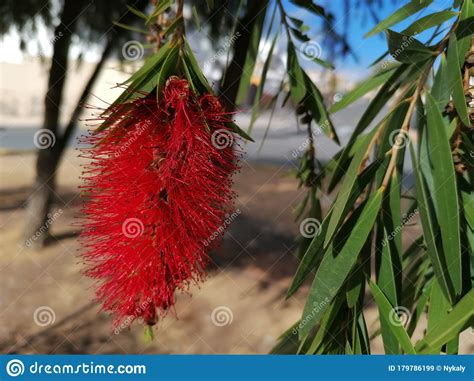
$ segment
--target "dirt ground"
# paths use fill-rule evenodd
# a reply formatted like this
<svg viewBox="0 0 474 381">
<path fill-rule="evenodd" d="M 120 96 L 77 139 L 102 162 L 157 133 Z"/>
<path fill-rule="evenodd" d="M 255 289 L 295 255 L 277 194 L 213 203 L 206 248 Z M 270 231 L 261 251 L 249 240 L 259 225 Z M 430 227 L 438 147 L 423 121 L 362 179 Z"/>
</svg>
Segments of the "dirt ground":
<svg viewBox="0 0 474 381">
<path fill-rule="evenodd" d="M 308 288 L 306 284 L 291 300 L 285 301 L 283 296 L 296 269 L 295 249 L 298 227 L 291 212 L 303 193 L 297 189 L 297 183 L 287 167 L 269 166 L 252 163 L 244 163 L 242 170 L 236 177 L 237 207 L 241 212 L 232 224 L 219 251 L 213 254 L 213 261 L 208 280 L 199 287 L 192 287 L 190 294 L 178 295 L 175 316 L 171 315 L 160 321 L 154 331 L 155 340 L 145 340 L 143 329 L 138 323 L 115 332 L 112 329 L 112 318 L 101 312 L 98 305 L 93 302 L 92 282 L 81 274 L 82 266 L 78 255 L 77 230 L 72 224 L 80 203 L 77 187 L 79 183 L 80 161 L 72 151 L 63 160 L 58 176 L 59 184 L 53 211 L 57 216 L 52 226 L 52 237 L 46 248 L 38 253 L 20 246 L 21 228 L 27 218 L 23 209 L 33 178 L 34 158 L 32 154 L 0 156 L 0 234 L 0 275 L 1 279 L 0 318 L 0 349 L 3 353 L 268 353 L 275 344 L 279 335 L 300 317 Z M 461 352 L 474 353 L 473 334 L 467 331 L 461 341 Z M 365 311 L 370 331 L 376 330 L 375 307 L 370 304 Z M 382 353 L 383 349 L 379 338 L 371 343 L 373 353 Z"/>
</svg>

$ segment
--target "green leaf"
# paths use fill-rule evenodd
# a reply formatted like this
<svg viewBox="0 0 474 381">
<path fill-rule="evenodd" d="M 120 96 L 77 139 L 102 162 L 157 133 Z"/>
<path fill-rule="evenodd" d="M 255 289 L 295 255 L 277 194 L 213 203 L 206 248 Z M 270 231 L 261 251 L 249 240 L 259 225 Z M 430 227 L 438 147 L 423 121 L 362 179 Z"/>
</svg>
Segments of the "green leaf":
<svg viewBox="0 0 474 381">
<path fill-rule="evenodd" d="M 184 57 L 188 66 L 190 73 L 193 78 L 193 83 L 198 89 L 200 93 L 208 92 L 206 93 L 212 93 L 212 90 L 207 80 L 202 72 L 200 67 L 196 59 L 187 39 L 185 39 Z"/>
<path fill-rule="evenodd" d="M 395 336 L 397 337 L 400 344 L 405 353 L 410 354 L 417 354 L 406 331 L 398 317 L 397 311 L 393 309 L 393 307 L 378 286 L 373 282 L 369 280 L 369 284 L 372 292 L 372 294 L 379 309 L 379 316 L 381 321 L 383 320 L 385 325 L 390 328 Z"/>
<path fill-rule="evenodd" d="M 318 349 L 327 335 L 330 334 L 332 328 L 337 320 L 337 316 L 341 308 L 343 300 L 344 299 L 340 298 L 331 303 L 323 317 L 316 333 L 310 346 L 306 352 L 306 354 L 314 354 Z"/>
<path fill-rule="evenodd" d="M 416 184 L 416 196 L 418 203 L 418 207 L 422 224 L 423 233 L 427 248 L 427 252 L 430 258 L 436 278 L 441 286 L 444 293 L 451 302 L 455 299 L 450 284 L 444 264 L 444 259 L 438 250 L 436 245 L 435 232 L 439 229 L 436 219 L 432 214 L 430 209 L 430 199 L 427 192 L 425 182 L 421 171 L 418 162 L 412 143 L 410 145 L 410 150 Z"/>
<path fill-rule="evenodd" d="M 326 248 L 333 238 L 336 231 L 343 217 L 343 213 L 349 200 L 351 192 L 354 186 L 361 165 L 366 155 L 368 146 L 376 131 L 375 129 L 365 136 L 361 145 L 353 158 L 344 178 L 343 184 L 342 184 L 334 204 L 333 212 L 330 219 L 324 242 L 324 249 Z"/>
<path fill-rule="evenodd" d="M 433 85 L 431 91 L 432 96 L 436 101 L 441 110 L 446 106 L 450 98 L 451 91 L 451 87 L 449 85 L 448 74 L 449 76 L 448 69 L 446 59 L 444 54 L 441 54 L 441 59 L 439 67 L 434 79 Z"/>
<path fill-rule="evenodd" d="M 156 80 L 157 94 L 157 99 L 161 95 L 161 91 L 166 81 L 171 75 L 175 73 L 178 65 L 179 52 L 179 48 L 176 44 L 175 46 L 170 47 L 168 55 L 164 59 L 161 65 L 158 76 Z"/>
<path fill-rule="evenodd" d="M 146 35 L 149 33 L 147 30 L 142 29 L 131 26 L 118 22 L 114 21 L 113 24 L 123 29 L 138 33 Z"/>
<path fill-rule="evenodd" d="M 374 224 L 381 205 L 383 190 L 380 189 L 372 195 L 369 200 L 358 208 L 358 212 L 352 214 L 346 224 L 347 228 L 350 232 L 348 237 L 344 243 L 338 242 L 343 247 L 339 250 L 336 245 L 332 245 L 330 250 L 326 251 L 318 269 L 310 290 L 304 309 L 301 321 L 306 323 L 301 328 L 299 333 L 301 338 L 307 335 L 312 328 L 318 323 L 331 302 L 339 291 L 357 260 L 359 253 L 364 245 Z"/>
<path fill-rule="evenodd" d="M 168 36 L 169 35 L 175 30 L 178 25 L 183 22 L 183 20 L 182 16 L 178 16 L 180 17 L 176 17 L 164 30 L 163 33 Z"/>
<path fill-rule="evenodd" d="M 301 321 L 298 321 L 294 324 L 279 337 L 278 342 L 275 346 L 270 352 L 270 354 L 287 354 L 296 353 L 299 345 L 299 341 L 297 333 L 298 327 Z"/>
<path fill-rule="evenodd" d="M 145 78 L 151 70 L 155 69 L 160 63 L 168 53 L 170 48 L 173 44 L 170 42 L 166 42 L 157 52 L 146 59 L 142 67 L 129 78 L 124 82 L 122 84 L 130 83 L 135 84 L 139 82 Z"/>
<path fill-rule="evenodd" d="M 413 0 L 404 6 L 400 8 L 390 15 L 385 19 L 378 24 L 363 37 L 368 37 L 377 34 L 402 21 L 409 17 L 411 15 L 416 13 L 430 4 L 431 4 L 432 0 Z"/>
<path fill-rule="evenodd" d="M 455 293 L 459 295 L 462 287 L 461 268 L 460 228 L 459 215 L 459 208 L 457 194 L 456 178 L 450 144 L 442 118 L 442 116 L 433 97 L 428 92 L 426 95 L 426 104 L 428 143 L 430 154 L 434 187 L 434 193 L 438 222 L 440 229 L 445 258 L 448 272 L 453 283 Z"/>
<path fill-rule="evenodd" d="M 267 73 L 271 63 L 272 58 L 275 45 L 278 38 L 279 33 L 276 33 L 272 43 L 267 57 L 264 64 L 262 71 L 260 82 L 257 88 L 255 96 L 254 104 L 252 108 L 252 114 L 250 124 L 248 129 L 248 133 L 251 134 L 253 126 L 258 116 L 259 108 L 264 86 L 266 79 Z"/>
<path fill-rule="evenodd" d="M 352 90 L 346 94 L 336 103 L 330 108 L 329 112 L 334 113 L 339 111 L 351 104 L 370 91 L 378 87 L 387 82 L 387 80 L 392 76 L 394 68 L 381 74 L 374 76 L 366 80 L 359 84 Z"/>
<path fill-rule="evenodd" d="M 459 333 L 469 326 L 473 324 L 474 308 L 474 289 L 471 289 L 454 307 L 443 320 L 439 322 L 436 326 L 433 326 L 431 331 L 421 340 L 415 346 L 417 352 L 422 354 L 431 353 L 436 353 L 437 349 L 438 348 L 459 336 Z"/>
<path fill-rule="evenodd" d="M 400 176 L 396 170 L 389 184 L 389 191 L 385 196 L 383 200 L 380 221 L 378 228 L 376 251 L 377 284 L 392 305 L 398 306 L 400 299 L 401 279 L 402 272 L 401 263 L 401 230 L 403 226 L 400 213 L 401 209 L 401 187 Z M 381 319 L 381 331 L 386 354 L 396 354 L 400 353 L 398 340 L 391 328 L 387 326 L 385 321 Z"/>
<path fill-rule="evenodd" d="M 294 45 L 289 40 L 287 51 L 288 55 L 287 60 L 287 70 L 290 84 L 291 96 L 295 104 L 297 104 L 303 99 L 306 94 L 306 90 L 304 77 L 302 68 L 299 65 Z"/>
<path fill-rule="evenodd" d="M 305 86 L 307 91 L 306 95 L 303 101 L 306 108 L 310 110 L 314 121 L 318 124 L 319 128 L 331 139 L 337 144 L 339 144 L 339 140 L 334 127 L 325 106 L 323 96 L 319 90 L 314 84 L 309 76 L 304 71 L 302 72 L 305 83 Z"/>
<path fill-rule="evenodd" d="M 435 26 L 441 25 L 448 20 L 458 15 L 458 12 L 449 11 L 445 10 L 439 12 L 433 13 L 416 20 L 408 27 L 401 32 L 402 34 L 412 36 L 410 35 L 415 35 L 420 33 L 423 31 Z"/>
<path fill-rule="evenodd" d="M 197 30 L 200 31 L 201 29 L 201 24 L 199 16 L 195 5 L 193 5 L 192 8 L 192 13 L 194 20 L 196 24 Z"/>
<path fill-rule="evenodd" d="M 255 142 L 254 141 L 250 135 L 249 135 L 243 130 L 235 123 L 234 122 L 230 122 L 226 124 L 229 127 L 236 133 L 245 139 L 250 141 L 253 142 Z"/>
<path fill-rule="evenodd" d="M 156 5 L 152 13 L 148 18 L 147 23 L 148 24 L 154 21 L 158 16 L 164 12 L 169 8 L 170 8 L 173 3 L 173 0 L 160 0 Z"/>
<path fill-rule="evenodd" d="M 319 16 L 325 16 L 325 11 L 323 7 L 318 5 L 314 4 L 312 0 L 290 0 L 291 2 L 292 3 L 309 11 Z"/>
<path fill-rule="evenodd" d="M 458 51 L 459 65 L 462 67 L 464 63 L 467 53 L 471 45 L 471 40 L 474 28 L 474 5 L 473 1 L 465 0 L 462 5 L 461 14 L 459 20 L 458 26 L 456 30 L 456 34 L 458 42 Z"/>
<path fill-rule="evenodd" d="M 206 0 L 207 5 L 209 10 L 212 10 L 214 7 L 214 0 Z"/>
<path fill-rule="evenodd" d="M 471 230 L 474 231 L 474 193 L 471 191 L 470 193 L 463 191 L 461 193 L 461 199 L 462 201 L 465 218 Z"/>
<path fill-rule="evenodd" d="M 143 19 L 147 20 L 148 16 L 144 13 L 132 7 L 127 5 L 128 10 L 137 16 Z"/>
<path fill-rule="evenodd" d="M 449 302 L 444 295 L 439 284 L 435 279 L 433 282 L 429 304 L 429 308 L 427 329 L 427 333 L 429 333 L 443 321 L 446 317 L 451 306 Z M 437 350 L 438 354 L 441 350 L 441 345 Z"/>
<path fill-rule="evenodd" d="M 259 14 L 255 16 L 256 18 L 250 37 L 249 47 L 248 49 L 239 84 L 239 87 L 236 99 L 236 104 L 241 104 L 245 99 L 247 95 L 250 84 L 251 79 L 257 59 L 259 46 L 262 34 L 264 22 L 266 11 L 265 11 L 268 4 L 266 1 L 263 8 Z"/>
<path fill-rule="evenodd" d="M 457 114 L 458 114 L 462 121 L 466 126 L 470 126 L 468 111 L 465 98 L 458 57 L 458 45 L 456 36 L 453 32 L 450 36 L 449 43 L 447 61 L 447 77 L 450 89 L 452 87 L 452 95 Z"/>
<path fill-rule="evenodd" d="M 412 36 L 404 35 L 388 29 L 386 33 L 388 44 L 389 52 L 394 59 L 400 62 L 411 64 L 426 60 L 434 56 L 434 52 Z"/>
</svg>

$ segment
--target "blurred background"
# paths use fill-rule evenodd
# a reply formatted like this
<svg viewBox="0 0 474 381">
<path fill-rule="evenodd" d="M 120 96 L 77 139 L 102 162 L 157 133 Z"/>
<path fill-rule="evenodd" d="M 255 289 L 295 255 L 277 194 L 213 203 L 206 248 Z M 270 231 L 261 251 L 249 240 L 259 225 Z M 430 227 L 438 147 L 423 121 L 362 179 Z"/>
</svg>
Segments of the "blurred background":
<svg viewBox="0 0 474 381">
<path fill-rule="evenodd" d="M 83 268 L 79 258 L 78 227 L 73 224 L 81 203 L 78 189 L 83 159 L 78 157 L 77 138 L 96 125 L 94 115 L 113 101 L 123 90 L 118 85 L 126 80 L 152 51 L 150 38 L 142 35 L 143 21 L 138 14 L 149 11 L 150 1 L 98 0 L 4 0 L 0 6 L 0 276 L 2 280 L 0 295 L 0 349 L 4 352 L 29 353 L 268 353 L 284 330 L 298 319 L 303 307 L 308 285 L 288 301 L 283 298 L 297 265 L 296 253 L 298 228 L 293 211 L 304 195 L 294 174 L 306 140 L 306 133 L 299 128 L 291 102 L 281 106 L 285 94 L 279 87 L 286 63 L 286 40 L 282 38 L 275 48 L 276 56 L 268 70 L 259 115 L 252 132 L 255 143 L 246 144 L 242 170 L 236 177 L 237 213 L 218 252 L 214 253 L 208 281 L 177 297 L 176 310 L 157 324 L 154 341 L 145 341 L 140 324 L 112 329 L 112 318 L 102 312 L 95 302 L 91 281 L 81 274 Z M 381 0 L 323 0 L 318 2 L 331 17 L 331 23 L 325 23 L 294 1 L 282 1 L 289 15 L 303 19 L 311 29 L 311 46 L 319 57 L 334 62 L 335 70 L 324 69 L 308 60 L 304 65 L 330 106 L 373 70 L 368 66 L 386 50 L 384 37 L 362 38 L 372 26 L 406 2 Z M 230 94 L 234 91 L 229 83 L 239 77 L 239 73 L 225 68 L 240 59 L 248 48 L 250 31 L 264 1 L 219 1 L 210 10 L 204 0 L 185 1 L 184 17 L 191 45 L 207 77 L 217 92 Z M 267 38 L 261 41 L 247 97 L 236 110 L 235 120 L 246 131 L 251 120 L 253 102 L 271 40 Z M 373 94 L 370 94 L 332 117 L 342 143 L 346 141 Z M 317 158 L 324 164 L 339 150 L 335 144 L 320 133 L 316 139 Z M 372 333 L 376 331 L 375 306 L 368 305 L 367 320 Z M 264 27 L 268 22 L 275 2 L 269 1 L 265 12 Z M 379 339 L 371 343 L 374 354 L 384 351 Z M 429 10 L 443 9 L 444 1 L 434 1 Z M 461 347 L 461 353 L 474 351 L 467 341 Z M 323 207 L 328 208 L 332 197 L 323 195 Z"/>
</svg>

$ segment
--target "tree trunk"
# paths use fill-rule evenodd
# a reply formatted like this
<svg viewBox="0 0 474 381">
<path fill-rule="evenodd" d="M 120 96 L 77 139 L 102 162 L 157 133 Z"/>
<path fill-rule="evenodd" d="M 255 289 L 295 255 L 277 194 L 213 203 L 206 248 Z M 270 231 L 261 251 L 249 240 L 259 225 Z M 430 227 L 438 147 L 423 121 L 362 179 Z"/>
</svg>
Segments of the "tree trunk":
<svg viewBox="0 0 474 381">
<path fill-rule="evenodd" d="M 27 218 L 24 233 L 24 243 L 33 248 L 42 247 L 47 236 L 49 206 L 53 198 L 55 187 L 55 155 L 56 137 L 58 133 L 58 125 L 62 95 L 68 67 L 68 57 L 72 32 L 75 28 L 76 22 L 83 6 L 83 0 L 65 0 L 60 20 L 60 24 L 55 28 L 53 54 L 49 75 L 48 88 L 45 98 L 45 106 L 44 117 L 41 136 L 48 137 L 49 144 L 42 145 L 35 142 L 39 149 L 36 164 L 36 177 L 32 192 L 29 198 L 25 209 Z"/>
<path fill-rule="evenodd" d="M 251 34 L 258 15 L 266 5 L 266 1 L 251 1 L 244 17 L 237 23 L 236 34 L 240 37 L 235 41 L 234 48 L 234 52 L 232 60 L 227 69 L 224 80 L 221 84 L 219 91 L 219 96 L 227 111 L 231 112 L 235 110 L 235 103 L 238 91 L 243 68 L 245 63 L 246 56 L 249 48 Z"/>
</svg>

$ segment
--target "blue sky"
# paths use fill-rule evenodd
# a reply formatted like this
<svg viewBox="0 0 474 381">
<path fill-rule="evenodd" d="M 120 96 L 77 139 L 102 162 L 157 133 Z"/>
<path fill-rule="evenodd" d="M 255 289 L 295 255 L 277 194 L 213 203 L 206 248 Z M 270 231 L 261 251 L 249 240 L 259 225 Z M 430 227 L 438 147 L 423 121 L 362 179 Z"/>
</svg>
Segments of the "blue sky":
<svg viewBox="0 0 474 381">
<path fill-rule="evenodd" d="M 343 67 L 347 69 L 351 68 L 362 70 L 366 68 L 386 50 L 386 40 L 383 34 L 366 38 L 364 36 L 375 24 L 374 20 L 365 11 L 365 15 L 360 11 L 355 11 L 352 7 L 351 21 L 349 24 L 348 37 L 351 46 L 358 56 L 359 63 L 350 57 L 343 61 L 336 62 L 336 67 L 340 68 Z M 400 32 L 418 18 L 446 9 L 452 4 L 452 0 L 434 0 L 429 6 L 424 9 L 418 14 L 410 17 L 405 21 L 394 26 L 393 29 Z M 322 5 L 333 11 L 337 21 L 336 28 L 339 32 L 343 32 L 343 21 L 345 12 L 342 0 L 325 0 L 315 2 Z M 383 8 L 376 11 L 380 20 L 384 19 L 396 10 L 409 2 L 405 0 L 399 1 L 384 0 L 385 5 Z M 417 37 L 421 40 L 428 38 L 431 34 L 432 30 L 428 30 Z M 314 19 L 314 15 L 309 18 L 307 14 L 304 19 L 309 26 Z M 293 12 L 298 10 L 287 1 L 289 11 Z"/>
</svg>

